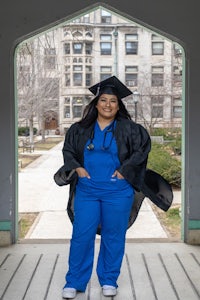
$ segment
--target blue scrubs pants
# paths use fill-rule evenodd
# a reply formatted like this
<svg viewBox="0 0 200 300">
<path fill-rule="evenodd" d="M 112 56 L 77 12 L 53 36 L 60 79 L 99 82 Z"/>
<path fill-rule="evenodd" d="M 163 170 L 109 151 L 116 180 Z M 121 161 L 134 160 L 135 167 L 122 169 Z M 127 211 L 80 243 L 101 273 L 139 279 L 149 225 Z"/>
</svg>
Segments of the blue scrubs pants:
<svg viewBox="0 0 200 300">
<path fill-rule="evenodd" d="M 70 246 L 69 265 L 69 269 L 66 275 L 66 283 L 65 287 L 72 287 L 80 291 L 85 291 L 86 288 L 91 276 L 93 265 L 95 238 L 98 225 L 101 224 L 101 242 L 97 265 L 97 275 L 101 286 L 106 285 L 111 285 L 117 287 L 117 280 L 119 275 L 125 248 L 125 238 L 128 222 L 133 201 L 133 194 L 134 192 L 123 195 L 123 191 L 111 191 L 100 189 L 91 191 L 89 188 L 81 189 L 77 188 L 74 205 L 74 209 L 75 217 L 73 225 L 73 232 Z"/>
</svg>

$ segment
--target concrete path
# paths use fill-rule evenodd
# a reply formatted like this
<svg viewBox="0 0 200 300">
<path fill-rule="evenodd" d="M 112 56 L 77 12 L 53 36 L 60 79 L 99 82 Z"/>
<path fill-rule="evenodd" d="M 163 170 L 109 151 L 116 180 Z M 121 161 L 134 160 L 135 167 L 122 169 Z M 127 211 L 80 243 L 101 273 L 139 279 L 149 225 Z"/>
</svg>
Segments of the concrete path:
<svg viewBox="0 0 200 300">
<path fill-rule="evenodd" d="M 53 175 L 63 163 L 62 152 L 63 141 L 50 150 L 42 153 L 44 154 L 25 168 L 20 171 L 18 179 L 19 183 L 19 201 L 18 205 L 20 213 L 31 212 L 38 212 L 39 215 L 26 237 L 28 239 L 70 239 L 71 235 L 72 227 L 66 212 L 67 200 L 68 200 L 69 186 L 58 187 L 53 180 Z M 127 238 L 142 239 L 153 239 L 157 238 L 166 239 L 167 235 L 153 211 L 149 203 L 149 199 L 145 199 L 141 208 L 138 218 L 131 228 L 127 232 Z M 174 203 L 181 203 L 181 196 L 180 192 L 175 192 Z"/>
</svg>

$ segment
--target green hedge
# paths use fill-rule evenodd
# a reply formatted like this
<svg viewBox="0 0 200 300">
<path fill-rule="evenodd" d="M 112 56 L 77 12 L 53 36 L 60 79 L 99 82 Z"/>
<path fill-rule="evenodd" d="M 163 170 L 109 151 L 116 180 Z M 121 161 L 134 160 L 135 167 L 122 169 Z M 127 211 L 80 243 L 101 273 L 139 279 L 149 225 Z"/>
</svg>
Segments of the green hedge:
<svg viewBox="0 0 200 300">
<path fill-rule="evenodd" d="M 151 129 L 151 135 L 154 136 L 163 136 L 164 140 L 181 140 L 182 136 L 181 132 L 181 128 L 155 128 Z"/>
<path fill-rule="evenodd" d="M 29 127 L 18 127 L 18 135 L 21 136 L 29 136 Z M 35 135 L 37 132 L 37 128 L 33 128 L 33 134 Z"/>
<path fill-rule="evenodd" d="M 149 155 L 148 163 L 147 167 L 153 170 L 158 173 L 162 176 L 172 185 L 179 188 L 181 187 L 181 162 L 174 157 L 170 155 L 170 153 L 166 150 L 164 145 L 161 145 L 156 143 L 152 143 L 152 149 Z"/>
</svg>

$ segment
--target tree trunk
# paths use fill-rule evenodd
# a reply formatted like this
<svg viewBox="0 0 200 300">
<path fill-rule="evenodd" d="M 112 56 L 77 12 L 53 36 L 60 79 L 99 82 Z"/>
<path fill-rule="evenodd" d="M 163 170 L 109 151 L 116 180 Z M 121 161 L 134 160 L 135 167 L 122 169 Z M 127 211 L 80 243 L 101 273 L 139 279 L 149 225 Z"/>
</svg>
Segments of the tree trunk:
<svg viewBox="0 0 200 300">
<path fill-rule="evenodd" d="M 34 134 L 33 129 L 33 116 L 31 116 L 29 120 L 29 138 L 30 144 L 34 144 L 34 139 L 33 138 Z"/>
<path fill-rule="evenodd" d="M 42 141 L 45 142 L 45 122 L 44 117 L 42 114 L 41 123 L 41 131 Z"/>
</svg>

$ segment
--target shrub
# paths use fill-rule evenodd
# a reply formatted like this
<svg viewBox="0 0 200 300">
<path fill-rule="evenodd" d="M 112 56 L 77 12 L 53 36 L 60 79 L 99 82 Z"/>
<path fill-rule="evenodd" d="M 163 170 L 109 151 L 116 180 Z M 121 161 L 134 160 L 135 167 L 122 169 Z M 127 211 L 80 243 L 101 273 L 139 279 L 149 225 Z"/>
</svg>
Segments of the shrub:
<svg viewBox="0 0 200 300">
<path fill-rule="evenodd" d="M 171 148 L 175 155 L 181 155 L 181 140 L 176 140 L 176 141 L 169 144 L 170 149 Z"/>
<path fill-rule="evenodd" d="M 25 126 L 27 127 L 18 127 L 18 135 L 21 136 L 29 136 L 29 127 Z M 35 135 L 37 132 L 37 128 L 33 128 L 33 134 Z"/>
<path fill-rule="evenodd" d="M 152 143 L 152 149 L 149 155 L 148 163 L 147 168 L 151 169 L 158 173 L 162 176 L 172 185 L 179 188 L 181 187 L 181 162 L 169 154 L 164 147 L 164 145 L 161 145 L 156 143 Z"/>
<path fill-rule="evenodd" d="M 163 136 L 164 140 L 181 140 L 181 128 L 153 128 L 151 131 L 151 135 L 158 136 Z"/>
</svg>

